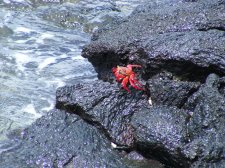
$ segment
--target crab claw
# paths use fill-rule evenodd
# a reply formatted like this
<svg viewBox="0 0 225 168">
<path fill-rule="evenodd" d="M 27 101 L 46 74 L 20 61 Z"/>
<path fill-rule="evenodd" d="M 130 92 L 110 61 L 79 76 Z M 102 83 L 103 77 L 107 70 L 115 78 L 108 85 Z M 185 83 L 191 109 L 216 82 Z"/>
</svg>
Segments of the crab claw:
<svg viewBox="0 0 225 168">
<path fill-rule="evenodd" d="M 114 74 L 117 70 L 117 68 L 115 67 L 114 68 L 113 66 L 112 71 Z"/>
<path fill-rule="evenodd" d="M 116 81 L 120 82 L 121 80 L 125 78 L 125 76 L 119 73 L 118 68 L 113 67 L 112 69 L 112 73 L 113 71 L 115 78 L 116 76 Z"/>
</svg>

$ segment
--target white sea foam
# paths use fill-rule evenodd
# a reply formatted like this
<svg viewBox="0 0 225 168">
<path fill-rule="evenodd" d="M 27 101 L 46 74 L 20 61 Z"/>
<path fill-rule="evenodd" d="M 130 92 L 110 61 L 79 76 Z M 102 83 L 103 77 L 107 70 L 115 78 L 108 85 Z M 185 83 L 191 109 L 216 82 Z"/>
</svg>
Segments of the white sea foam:
<svg viewBox="0 0 225 168">
<path fill-rule="evenodd" d="M 27 40 L 16 40 L 15 42 L 19 44 L 23 44 L 27 42 Z"/>
<path fill-rule="evenodd" d="M 66 58 L 69 57 L 65 54 L 63 54 L 58 57 L 62 58 Z"/>
<path fill-rule="evenodd" d="M 33 115 L 35 119 L 41 117 L 41 114 L 37 113 L 37 110 L 36 112 L 35 108 L 33 104 L 29 104 L 23 108 L 22 111 Z"/>
<path fill-rule="evenodd" d="M 32 32 L 34 30 L 24 27 L 18 27 L 15 29 L 15 33 L 16 32 L 22 33 L 20 32 L 24 33 L 28 33 L 28 34 Z"/>
<path fill-rule="evenodd" d="M 26 54 L 18 52 L 17 51 L 14 55 L 15 61 L 16 59 L 17 66 L 19 70 L 24 71 L 25 69 L 24 64 L 25 64 L 31 61 L 31 58 Z M 33 61 L 33 58 L 32 59 Z"/>
<path fill-rule="evenodd" d="M 23 0 L 3 0 L 3 2 L 8 4 L 12 2 L 17 2 L 20 3 L 25 1 Z"/>
<path fill-rule="evenodd" d="M 4 3 L 8 4 L 12 1 L 9 0 L 3 0 Z"/>
<path fill-rule="evenodd" d="M 41 34 L 40 37 L 35 41 L 38 43 L 44 44 L 42 43 L 44 43 L 44 39 L 53 39 L 54 37 L 54 35 L 52 34 L 46 33 Z"/>
<path fill-rule="evenodd" d="M 61 79 L 54 78 L 56 79 L 49 81 L 46 82 L 47 86 L 48 87 L 52 87 L 56 88 L 61 87 L 66 85 L 66 83 Z"/>
<path fill-rule="evenodd" d="M 41 70 L 49 65 L 53 63 L 56 63 L 56 58 L 52 57 L 48 57 L 50 58 L 47 58 L 39 64 L 38 69 Z"/>
<path fill-rule="evenodd" d="M 85 60 L 85 58 L 80 55 L 75 55 L 77 56 L 72 57 L 72 60 Z"/>
<path fill-rule="evenodd" d="M 54 102 L 52 100 L 50 103 L 50 100 L 49 100 L 43 99 L 49 102 L 48 103 L 51 104 L 47 107 L 42 108 L 41 111 L 49 111 L 54 108 Z"/>
</svg>

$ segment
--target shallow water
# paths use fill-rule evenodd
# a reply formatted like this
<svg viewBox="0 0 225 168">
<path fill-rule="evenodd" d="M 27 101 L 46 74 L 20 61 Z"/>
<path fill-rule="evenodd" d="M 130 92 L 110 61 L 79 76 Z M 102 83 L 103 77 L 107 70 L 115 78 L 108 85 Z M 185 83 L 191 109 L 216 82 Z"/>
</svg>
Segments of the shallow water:
<svg viewBox="0 0 225 168">
<path fill-rule="evenodd" d="M 66 84 L 73 84 L 86 81 L 96 80 L 97 76 L 93 66 L 85 59 L 81 55 L 82 47 L 90 42 L 91 33 L 103 25 L 108 23 L 115 18 L 121 18 L 130 14 L 132 11 L 142 1 L 134 0 L 120 0 L 116 1 L 110 0 L 14 0 L 4 0 L 0 2 L 0 152 L 7 150 L 10 136 L 10 132 L 22 129 L 34 122 L 35 120 L 54 107 L 55 96 L 55 92 L 57 88 Z"/>
</svg>

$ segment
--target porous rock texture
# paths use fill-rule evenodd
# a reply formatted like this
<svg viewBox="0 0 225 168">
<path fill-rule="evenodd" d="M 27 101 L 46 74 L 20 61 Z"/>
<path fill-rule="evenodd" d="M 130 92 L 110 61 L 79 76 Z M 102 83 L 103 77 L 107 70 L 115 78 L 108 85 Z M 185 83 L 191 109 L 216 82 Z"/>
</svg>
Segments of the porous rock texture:
<svg viewBox="0 0 225 168">
<path fill-rule="evenodd" d="M 23 137 L 17 141 L 17 149 L 1 154 L 0 167 L 31 167 L 133 167 L 121 157 L 117 150 L 132 154 L 136 152 L 146 159 L 155 159 L 163 163 L 166 167 L 185 168 L 214 167 L 224 167 L 225 163 L 225 51 L 225 4 L 223 0 L 196 0 L 192 1 L 186 0 L 153 0 L 140 6 L 126 19 L 118 25 L 113 25 L 101 29 L 94 34 L 92 42 L 83 49 L 82 55 L 92 63 L 96 70 L 100 80 L 92 82 L 63 87 L 58 89 L 56 95 L 56 108 L 38 120 L 30 127 L 23 131 Z M 129 63 L 142 65 L 143 74 L 137 76 L 145 86 L 145 91 L 138 91 L 130 87 L 131 94 L 127 93 L 121 86 L 115 82 L 111 68 L 117 65 L 126 65 Z M 114 149 L 109 146 L 112 141 Z M 159 163 L 157 167 L 163 167 Z"/>
<path fill-rule="evenodd" d="M 102 88 L 96 87 L 97 97 L 102 97 L 101 101 L 94 105 L 94 108 L 84 109 L 80 114 L 87 115 L 88 121 L 99 126 L 116 144 L 125 146 L 131 150 L 135 150 L 147 158 L 154 158 L 171 167 L 223 167 L 225 163 L 225 80 L 225 4 L 223 0 L 198 0 L 194 1 L 176 0 L 154 0 L 138 7 L 122 24 L 100 29 L 93 37 L 92 42 L 83 49 L 82 55 L 92 63 L 98 73 L 99 79 L 113 83 L 114 78 L 111 69 L 117 65 L 138 64 L 142 65 L 142 82 L 146 83 L 144 92 L 133 90 L 131 95 L 125 94 L 123 90 L 117 90 L 114 84 L 102 83 Z M 62 88 L 59 92 L 57 100 L 60 108 L 67 109 L 71 103 L 77 107 L 86 107 L 79 101 L 83 98 L 74 99 L 79 91 L 73 88 L 70 94 L 62 94 Z M 86 94 L 88 89 L 84 84 L 82 87 Z M 109 94 L 105 98 L 102 93 Z M 108 116 L 114 115 L 113 120 Z M 129 141 L 124 140 L 123 134 Z M 89 99 L 85 98 L 86 104 Z M 76 109 L 71 111 L 77 113 Z M 130 103 L 132 108 L 128 108 Z"/>
<path fill-rule="evenodd" d="M 65 111 L 53 110 L 46 115 L 37 120 L 34 124 L 22 132 L 23 137 L 21 137 L 14 142 L 17 146 L 17 147 L 0 155 L 0 167 L 9 168 L 26 168 L 30 167 L 34 168 L 38 168 L 42 167 L 49 168 L 63 167 L 68 168 L 79 168 L 86 167 L 90 168 L 95 167 L 128 167 L 128 165 L 116 151 L 112 150 L 110 143 L 96 128 L 86 123 L 76 115 L 67 113 Z"/>
<path fill-rule="evenodd" d="M 118 26 L 112 26 L 112 28 L 104 32 L 104 29 L 95 35 L 92 43 L 84 48 L 82 55 L 87 58 L 95 67 L 100 79 L 108 80 L 111 76 L 110 70 L 112 66 L 120 64 L 134 63 L 141 64 L 144 68 L 144 78 L 146 79 L 164 70 L 175 73 L 185 79 L 190 80 L 198 80 L 203 81 L 209 73 L 225 74 L 225 62 L 224 51 L 225 38 L 224 34 L 225 30 L 225 5 L 223 0 L 198 0 L 191 2 L 176 0 L 164 0 L 160 1 L 154 0 L 146 4 L 138 7 L 128 19 Z"/>
<path fill-rule="evenodd" d="M 224 150 L 225 146 L 225 134 L 224 130 L 225 122 L 225 94 L 220 92 L 221 85 L 224 90 L 224 78 L 220 78 L 214 74 L 210 74 L 205 83 L 201 85 L 199 89 L 190 96 L 186 100 L 182 107 L 176 107 L 173 105 L 168 107 L 168 103 L 164 103 L 167 105 L 157 105 L 150 108 L 142 108 L 132 116 L 132 125 L 135 130 L 135 137 L 137 145 L 137 150 L 141 151 L 145 156 L 149 157 L 154 156 L 163 162 L 174 167 L 221 167 L 225 164 L 224 159 L 225 154 Z M 167 96 L 173 99 L 173 94 L 172 96 Z M 168 98 L 167 102 L 171 102 Z"/>
<path fill-rule="evenodd" d="M 102 130 L 104 134 L 116 144 L 132 146 L 133 142 L 132 132 L 132 128 L 130 122 L 131 117 L 135 111 L 146 103 L 146 96 L 141 92 L 138 94 L 128 94 L 124 91 L 120 90 L 118 86 L 107 82 L 97 81 L 93 82 L 84 84 L 80 84 L 72 86 L 66 86 L 57 90 L 56 97 L 56 108 L 68 111 L 69 112 L 78 114 L 82 118 L 86 121 Z"/>
<path fill-rule="evenodd" d="M 163 100 L 159 98 L 159 93 L 155 92 L 151 93 L 152 104 L 149 104 L 149 96 L 143 91 L 138 91 L 132 90 L 132 94 L 127 93 L 114 84 L 111 84 L 107 82 L 97 81 L 93 83 L 80 84 L 72 86 L 66 86 L 58 89 L 56 107 L 78 115 L 87 122 L 98 128 L 104 134 L 113 142 L 118 145 L 118 149 L 128 151 L 136 151 L 147 158 L 153 158 L 159 160 L 167 166 L 176 167 L 193 167 L 222 166 L 224 163 L 224 156 L 225 138 L 224 134 L 225 120 L 225 108 L 224 79 L 214 74 L 210 74 L 204 84 L 199 85 L 199 82 L 180 82 L 174 83 L 174 81 L 154 79 L 147 81 L 156 85 L 151 85 L 150 90 L 157 90 L 161 86 L 160 95 L 163 95 Z"/>
</svg>

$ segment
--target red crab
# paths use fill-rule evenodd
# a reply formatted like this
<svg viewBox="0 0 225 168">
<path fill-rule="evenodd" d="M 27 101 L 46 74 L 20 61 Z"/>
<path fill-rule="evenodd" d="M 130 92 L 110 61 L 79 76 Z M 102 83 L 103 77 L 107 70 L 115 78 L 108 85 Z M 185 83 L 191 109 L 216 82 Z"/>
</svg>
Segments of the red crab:
<svg viewBox="0 0 225 168">
<path fill-rule="evenodd" d="M 134 65 L 128 64 L 127 67 L 120 66 L 114 67 L 112 69 L 113 72 L 116 78 L 116 79 L 118 82 L 122 82 L 122 86 L 126 91 L 130 93 L 130 91 L 127 86 L 129 82 L 132 87 L 138 90 L 145 90 L 142 88 L 143 86 L 140 82 L 135 79 L 135 72 L 131 69 L 134 67 L 142 68 L 141 67 L 140 65 Z"/>
</svg>

